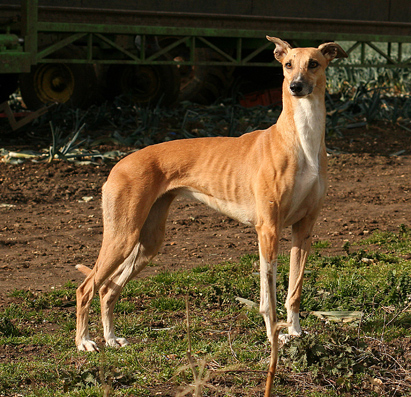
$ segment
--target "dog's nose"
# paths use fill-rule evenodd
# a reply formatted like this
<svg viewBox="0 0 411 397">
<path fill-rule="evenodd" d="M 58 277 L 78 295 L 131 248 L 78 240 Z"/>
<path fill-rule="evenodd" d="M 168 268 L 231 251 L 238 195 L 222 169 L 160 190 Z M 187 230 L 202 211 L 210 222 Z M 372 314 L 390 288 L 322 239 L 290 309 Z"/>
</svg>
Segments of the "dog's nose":
<svg viewBox="0 0 411 397">
<path fill-rule="evenodd" d="M 298 81 L 295 81 L 290 84 L 290 89 L 292 93 L 297 94 L 301 93 L 303 89 L 303 83 Z"/>
</svg>

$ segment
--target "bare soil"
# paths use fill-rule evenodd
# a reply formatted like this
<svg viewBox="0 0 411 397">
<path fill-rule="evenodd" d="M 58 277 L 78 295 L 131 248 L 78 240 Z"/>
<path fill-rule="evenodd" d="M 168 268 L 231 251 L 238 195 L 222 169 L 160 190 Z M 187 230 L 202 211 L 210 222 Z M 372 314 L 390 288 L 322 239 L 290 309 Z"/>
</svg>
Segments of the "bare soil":
<svg viewBox="0 0 411 397">
<path fill-rule="evenodd" d="M 9 300 L 8 293 L 15 289 L 28 289 L 33 291 L 46 291 L 63 285 L 69 280 L 79 283 L 84 278 L 75 268 L 76 263 L 92 266 L 97 257 L 102 235 L 102 225 L 100 204 L 101 187 L 114 164 L 103 164 L 96 166 L 78 166 L 62 161 L 56 161 L 49 164 L 39 164 L 28 162 L 21 165 L 0 164 L 0 307 Z M 342 248 L 347 241 L 352 243 L 362 239 L 377 229 L 384 231 L 398 231 L 400 224 L 411 227 L 411 134 L 391 125 L 379 124 L 366 129 L 354 129 L 345 131 L 344 136 L 327 139 L 327 145 L 332 151 L 329 160 L 329 187 L 326 201 L 316 227 L 314 241 L 325 240 L 331 244 L 326 253 L 333 255 L 344 252 Z M 256 234 L 253 228 L 242 225 L 198 203 L 178 199 L 173 205 L 169 218 L 165 241 L 152 266 L 147 267 L 139 276 L 143 277 L 161 271 L 191 268 L 199 265 L 235 261 L 245 254 L 254 254 L 258 252 Z M 33 143 L 28 135 L 4 134 L 0 133 L 1 147 L 13 150 L 30 147 Z M 290 231 L 286 230 L 281 241 L 281 251 L 286 252 L 290 249 Z M 14 206 L 1 206 L 8 203 Z"/>
</svg>

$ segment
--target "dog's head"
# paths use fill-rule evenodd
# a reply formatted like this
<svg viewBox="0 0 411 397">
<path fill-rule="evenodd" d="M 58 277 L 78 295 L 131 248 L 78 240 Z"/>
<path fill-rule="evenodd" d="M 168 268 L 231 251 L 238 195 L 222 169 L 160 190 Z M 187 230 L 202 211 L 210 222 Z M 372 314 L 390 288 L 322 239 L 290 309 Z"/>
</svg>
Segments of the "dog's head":
<svg viewBox="0 0 411 397">
<path fill-rule="evenodd" d="M 267 39 L 276 45 L 274 52 L 275 58 L 282 64 L 284 73 L 284 78 L 291 95 L 297 97 L 304 97 L 310 95 L 316 87 L 321 87 L 325 88 L 325 70 L 331 60 L 335 58 L 342 58 L 348 56 L 342 48 L 334 42 L 321 44 L 318 48 L 292 48 L 289 43 L 277 38 L 267 36 Z"/>
</svg>

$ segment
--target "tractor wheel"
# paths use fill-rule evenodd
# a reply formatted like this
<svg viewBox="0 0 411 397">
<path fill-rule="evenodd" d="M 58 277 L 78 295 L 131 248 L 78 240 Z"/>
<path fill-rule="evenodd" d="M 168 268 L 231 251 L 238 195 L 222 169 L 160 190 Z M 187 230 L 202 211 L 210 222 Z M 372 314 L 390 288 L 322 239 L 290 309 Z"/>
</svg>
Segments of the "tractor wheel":
<svg viewBox="0 0 411 397">
<path fill-rule="evenodd" d="M 71 107 L 86 108 L 91 105 L 95 96 L 96 84 L 96 77 L 94 69 L 92 65 L 68 63 L 49 63 L 39 64 L 33 67 L 30 73 L 20 75 L 20 87 L 22 98 L 28 109 L 36 109 L 41 108 L 45 104 L 54 102 L 67 104 Z M 81 58 L 81 50 L 73 47 L 68 47 L 57 52 L 55 56 L 61 59 L 77 59 Z"/>
<path fill-rule="evenodd" d="M 124 95 L 134 103 L 140 105 L 159 106 L 171 106 L 177 101 L 180 84 L 180 76 L 177 68 L 173 65 L 115 65 L 110 67 L 107 73 L 107 89 L 110 97 L 114 97 L 120 95 Z"/>
</svg>

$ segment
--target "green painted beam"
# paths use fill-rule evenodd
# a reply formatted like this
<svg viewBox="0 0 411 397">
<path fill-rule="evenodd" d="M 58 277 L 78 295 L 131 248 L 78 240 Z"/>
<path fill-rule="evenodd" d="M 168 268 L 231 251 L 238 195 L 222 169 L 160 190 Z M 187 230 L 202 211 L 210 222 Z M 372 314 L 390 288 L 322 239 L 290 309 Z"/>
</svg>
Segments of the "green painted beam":
<svg viewBox="0 0 411 397">
<path fill-rule="evenodd" d="M 310 32 L 288 31 L 280 31 L 272 30 L 268 32 L 260 30 L 219 29 L 184 27 L 150 26 L 110 25 L 97 24 L 75 23 L 38 22 L 38 30 L 42 32 L 53 32 L 76 33 L 80 32 L 110 34 L 125 34 L 167 36 L 193 36 L 216 37 L 247 38 L 260 38 L 265 41 L 265 35 L 278 36 L 290 39 L 319 40 L 350 41 L 393 42 L 398 42 L 411 43 L 411 31 L 409 36 L 387 35 L 352 34 L 333 32 Z"/>
<path fill-rule="evenodd" d="M 26 53 L 30 54 L 30 58 L 33 65 L 36 61 L 37 50 L 38 44 L 38 0 L 22 0 L 22 29 L 21 34 L 24 39 L 24 49 Z"/>
</svg>

